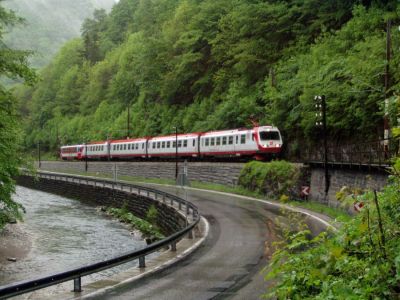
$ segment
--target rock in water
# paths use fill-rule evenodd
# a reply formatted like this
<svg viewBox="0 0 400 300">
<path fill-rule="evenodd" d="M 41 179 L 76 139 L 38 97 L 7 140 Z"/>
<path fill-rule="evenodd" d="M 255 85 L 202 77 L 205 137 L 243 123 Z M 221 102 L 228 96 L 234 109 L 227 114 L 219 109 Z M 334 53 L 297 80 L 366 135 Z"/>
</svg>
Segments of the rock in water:
<svg viewBox="0 0 400 300">
<path fill-rule="evenodd" d="M 7 260 L 12 262 L 16 262 L 18 260 L 16 258 L 8 257 Z"/>
</svg>

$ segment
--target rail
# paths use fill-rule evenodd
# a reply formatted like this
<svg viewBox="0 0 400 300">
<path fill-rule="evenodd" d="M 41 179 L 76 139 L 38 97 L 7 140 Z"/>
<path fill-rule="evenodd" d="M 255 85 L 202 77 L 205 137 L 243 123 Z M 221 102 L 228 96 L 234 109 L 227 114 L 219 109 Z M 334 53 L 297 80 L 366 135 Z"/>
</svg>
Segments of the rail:
<svg viewBox="0 0 400 300">
<path fill-rule="evenodd" d="M 369 141 L 358 143 L 333 146 L 329 146 L 327 149 L 327 160 L 328 164 L 353 166 L 381 167 L 385 168 L 391 165 L 391 159 L 397 155 L 399 151 L 399 139 L 383 139 L 381 140 Z M 308 163 L 324 163 L 325 160 L 323 148 L 319 147 L 317 151 L 307 151 L 305 161 Z"/>
<path fill-rule="evenodd" d="M 151 244 L 141 249 L 123 254 L 119 256 L 103 261 L 73 269 L 59 273 L 32 280 L 18 282 L 2 286 L 0 286 L 0 299 L 4 299 L 47 287 L 68 281 L 73 280 L 74 287 L 73 292 L 81 292 L 81 278 L 85 276 L 105 270 L 137 259 L 139 260 L 139 268 L 145 268 L 145 257 L 150 254 L 162 248 L 171 246 L 171 251 L 176 251 L 176 243 L 186 235 L 193 239 L 192 229 L 200 222 L 200 217 L 197 207 L 191 203 L 174 195 L 154 189 L 133 184 L 103 179 L 89 178 L 81 176 L 59 174 L 48 172 L 38 172 L 38 176 L 42 178 L 67 181 L 82 184 L 107 187 L 113 189 L 128 190 L 134 192 L 142 196 L 144 191 L 146 196 L 170 205 L 172 206 L 177 205 L 179 209 L 186 208 L 187 222 L 186 227 L 179 231 L 164 239 Z M 188 221 L 191 214 L 191 222 Z"/>
</svg>

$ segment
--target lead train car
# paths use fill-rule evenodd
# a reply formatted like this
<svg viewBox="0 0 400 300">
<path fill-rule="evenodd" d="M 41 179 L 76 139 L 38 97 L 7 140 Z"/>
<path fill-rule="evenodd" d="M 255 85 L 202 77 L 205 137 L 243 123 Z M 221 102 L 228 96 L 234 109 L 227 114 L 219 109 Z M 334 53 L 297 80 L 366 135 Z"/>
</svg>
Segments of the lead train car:
<svg viewBox="0 0 400 300">
<path fill-rule="evenodd" d="M 201 133 L 193 133 L 163 136 L 146 138 L 131 139 L 96 142 L 84 145 L 65 146 L 61 147 L 61 158 L 66 159 L 72 157 L 63 155 L 63 148 L 70 147 L 75 147 L 80 150 L 80 154 L 76 154 L 72 159 L 118 159 L 145 158 L 145 159 L 174 157 L 177 155 L 180 157 L 198 157 L 202 158 L 217 157 L 252 157 L 258 160 L 263 160 L 279 153 L 281 149 L 283 142 L 278 128 L 271 126 L 262 126 L 249 129 L 238 129 L 217 131 Z"/>
</svg>

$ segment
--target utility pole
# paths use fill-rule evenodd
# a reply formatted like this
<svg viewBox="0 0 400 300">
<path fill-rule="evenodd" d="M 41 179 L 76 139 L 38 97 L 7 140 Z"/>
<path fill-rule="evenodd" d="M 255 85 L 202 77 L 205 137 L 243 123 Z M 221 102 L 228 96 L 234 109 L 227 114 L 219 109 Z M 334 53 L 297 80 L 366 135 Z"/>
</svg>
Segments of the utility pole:
<svg viewBox="0 0 400 300">
<path fill-rule="evenodd" d="M 320 95 L 322 96 L 315 96 L 314 99 L 316 102 L 317 114 L 316 112 L 317 119 L 316 124 L 318 127 L 322 127 L 323 142 L 324 152 L 324 162 L 325 186 L 325 200 L 329 199 L 328 198 L 328 194 L 330 185 L 330 182 L 328 168 L 328 156 L 327 137 L 326 114 L 326 100 L 324 95 Z"/>
<path fill-rule="evenodd" d="M 130 105 L 128 105 L 127 121 L 127 138 L 129 138 L 130 134 Z"/>
<path fill-rule="evenodd" d="M 87 142 L 84 143 L 85 151 L 85 172 L 89 171 L 88 170 L 88 164 L 87 149 Z"/>
<path fill-rule="evenodd" d="M 40 141 L 38 141 L 38 164 L 40 170 L 41 167 L 41 148 Z"/>
<path fill-rule="evenodd" d="M 390 77 L 390 71 L 389 66 L 391 58 L 391 21 L 392 20 L 388 19 L 386 25 L 386 58 L 385 75 L 384 86 L 385 90 L 384 123 L 384 158 L 386 159 L 388 158 L 389 150 L 390 124 L 389 126 L 389 99 Z"/>
<path fill-rule="evenodd" d="M 175 178 L 177 181 L 178 177 L 178 129 L 177 127 L 173 127 L 175 128 L 175 142 L 176 146 L 175 161 L 176 165 L 175 163 Z"/>
</svg>

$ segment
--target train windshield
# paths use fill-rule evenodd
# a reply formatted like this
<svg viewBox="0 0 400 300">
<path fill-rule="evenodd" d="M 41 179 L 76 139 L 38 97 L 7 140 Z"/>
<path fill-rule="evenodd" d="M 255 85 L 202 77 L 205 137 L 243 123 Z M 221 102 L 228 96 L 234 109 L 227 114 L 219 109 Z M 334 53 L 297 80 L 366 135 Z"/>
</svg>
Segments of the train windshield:
<svg viewBox="0 0 400 300">
<path fill-rule="evenodd" d="M 280 135 L 278 131 L 261 131 L 260 133 L 259 131 L 260 138 L 262 141 L 269 140 L 280 140 Z"/>
</svg>

